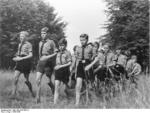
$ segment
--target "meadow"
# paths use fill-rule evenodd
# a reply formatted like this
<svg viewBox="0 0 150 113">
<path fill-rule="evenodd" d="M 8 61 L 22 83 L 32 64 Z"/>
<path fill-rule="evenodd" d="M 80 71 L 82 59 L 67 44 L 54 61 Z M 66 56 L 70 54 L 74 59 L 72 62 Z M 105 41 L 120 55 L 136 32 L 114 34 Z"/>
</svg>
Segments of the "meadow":
<svg viewBox="0 0 150 113">
<path fill-rule="evenodd" d="M 16 99 L 12 98 L 11 97 L 12 86 L 13 82 L 14 72 L 12 71 L 2 71 L 1 69 L 0 74 L 0 108 L 23 108 L 32 109 L 36 108 L 41 109 L 39 108 L 52 109 L 58 108 L 69 109 L 76 108 L 74 105 L 75 101 L 75 97 L 74 90 L 70 91 L 71 96 L 67 97 L 63 91 L 63 85 L 61 89 L 60 103 L 56 106 L 53 105 L 53 96 L 50 89 L 47 84 L 47 80 L 46 76 L 43 76 L 42 82 L 42 86 L 41 95 L 42 93 L 41 103 L 37 104 L 36 103 L 35 99 L 31 96 L 26 85 L 24 84 L 24 80 L 25 80 L 22 75 L 19 80 L 18 87 L 19 91 Z M 136 108 L 134 109 L 145 108 L 150 108 L 150 76 L 140 75 L 138 83 L 138 88 L 136 89 L 133 87 L 129 88 L 126 92 L 122 92 L 120 93 L 116 96 L 104 102 L 101 97 L 96 95 L 95 93 L 91 91 L 91 100 L 92 100 L 89 105 L 82 104 L 79 108 L 88 109 L 86 108 L 105 109 L 125 109 L 125 108 L 129 109 Z M 32 83 L 34 92 L 35 92 L 36 86 L 35 80 L 36 74 L 35 72 L 32 72 L 30 76 L 30 80 Z"/>
</svg>

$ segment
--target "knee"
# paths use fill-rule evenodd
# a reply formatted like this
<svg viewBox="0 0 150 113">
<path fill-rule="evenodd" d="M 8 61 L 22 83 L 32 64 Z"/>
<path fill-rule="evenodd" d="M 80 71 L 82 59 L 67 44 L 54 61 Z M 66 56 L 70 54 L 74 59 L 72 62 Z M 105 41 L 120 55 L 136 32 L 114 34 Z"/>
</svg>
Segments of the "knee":
<svg viewBox="0 0 150 113">
<path fill-rule="evenodd" d="M 56 85 L 55 88 L 55 93 L 58 93 L 59 90 L 59 86 Z"/>
<path fill-rule="evenodd" d="M 77 84 L 76 87 L 76 91 L 79 92 L 80 92 L 81 88 L 81 84 Z"/>
</svg>

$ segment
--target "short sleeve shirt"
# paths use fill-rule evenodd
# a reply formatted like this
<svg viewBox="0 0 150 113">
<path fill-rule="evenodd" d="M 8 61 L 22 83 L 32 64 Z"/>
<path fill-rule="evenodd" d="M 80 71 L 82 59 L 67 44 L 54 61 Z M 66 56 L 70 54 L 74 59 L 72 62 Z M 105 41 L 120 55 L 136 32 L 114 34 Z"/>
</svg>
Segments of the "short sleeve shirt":
<svg viewBox="0 0 150 113">
<path fill-rule="evenodd" d="M 42 55 L 40 56 L 45 55 L 50 55 L 54 53 L 56 49 L 56 48 L 55 44 L 53 40 L 47 39 L 48 40 L 44 41 L 44 44 L 42 48 L 43 41 L 40 41 L 39 46 L 39 55 Z M 41 51 L 41 49 L 42 49 L 42 50 Z M 41 52 L 41 53 L 40 54 L 40 52 Z"/>
<path fill-rule="evenodd" d="M 88 46 L 84 47 L 84 54 L 83 52 L 83 48 L 82 47 L 78 47 L 77 50 L 76 55 L 78 60 L 82 60 L 82 56 L 84 56 L 84 59 L 89 60 L 91 60 L 93 56 L 93 49 L 90 45 L 86 45 Z M 85 55 L 82 55 L 83 54 Z"/>
<path fill-rule="evenodd" d="M 126 66 L 127 59 L 126 56 L 121 54 L 119 56 L 115 55 L 115 58 L 113 59 L 118 60 L 116 61 L 118 65 L 119 64 L 122 65 L 124 67 Z M 117 58 L 117 57 L 119 57 Z"/>
<path fill-rule="evenodd" d="M 67 50 L 66 50 L 62 52 L 58 52 L 57 54 L 56 61 L 56 65 L 62 65 L 67 63 L 71 61 L 72 61 L 72 57 L 70 52 Z"/>
<path fill-rule="evenodd" d="M 107 66 L 113 64 L 114 60 L 114 54 L 112 52 L 108 52 L 106 55 L 102 52 L 99 52 L 98 56 L 96 57 L 98 60 L 100 65 L 106 65 Z"/>
<path fill-rule="evenodd" d="M 26 43 L 25 41 L 22 45 L 21 42 L 18 47 L 18 50 L 17 55 L 30 55 L 28 54 L 32 52 L 32 44 L 26 41 Z"/>
</svg>

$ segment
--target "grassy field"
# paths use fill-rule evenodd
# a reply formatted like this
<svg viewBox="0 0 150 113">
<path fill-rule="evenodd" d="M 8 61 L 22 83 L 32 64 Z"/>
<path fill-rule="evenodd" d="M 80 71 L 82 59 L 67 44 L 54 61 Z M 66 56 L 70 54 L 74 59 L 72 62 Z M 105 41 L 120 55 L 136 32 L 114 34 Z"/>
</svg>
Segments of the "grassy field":
<svg viewBox="0 0 150 113">
<path fill-rule="evenodd" d="M 42 84 L 42 101 L 40 104 L 36 104 L 34 98 L 32 98 L 25 84 L 24 83 L 24 79 L 22 75 L 20 79 L 18 85 L 19 91 L 17 99 L 12 99 L 11 96 L 12 85 L 12 81 L 14 74 L 14 72 L 12 71 L 0 71 L 0 108 L 30 108 L 28 109 L 35 108 L 71 108 L 69 109 L 74 108 L 76 107 L 74 105 L 75 101 L 74 91 L 71 91 L 71 97 L 69 97 L 68 99 L 62 89 L 61 94 L 61 95 L 59 104 L 56 106 L 53 105 L 53 97 L 50 89 L 47 85 L 47 80 L 45 76 L 43 77 Z M 127 90 L 127 92 L 123 92 L 119 94 L 115 97 L 110 99 L 109 101 L 103 102 L 101 97 L 96 96 L 94 92 L 91 92 L 92 95 L 91 96 L 92 102 L 88 105 L 81 105 L 80 108 L 101 108 L 99 109 L 108 108 L 117 108 L 115 109 L 122 108 L 146 108 L 150 108 L 150 78 L 143 75 L 142 74 L 138 82 L 138 89 L 136 89 L 132 88 Z M 36 84 L 35 86 L 35 77 L 36 77 L 35 73 L 33 73 L 30 75 L 30 79 L 33 85 L 33 89 L 35 93 Z"/>
</svg>

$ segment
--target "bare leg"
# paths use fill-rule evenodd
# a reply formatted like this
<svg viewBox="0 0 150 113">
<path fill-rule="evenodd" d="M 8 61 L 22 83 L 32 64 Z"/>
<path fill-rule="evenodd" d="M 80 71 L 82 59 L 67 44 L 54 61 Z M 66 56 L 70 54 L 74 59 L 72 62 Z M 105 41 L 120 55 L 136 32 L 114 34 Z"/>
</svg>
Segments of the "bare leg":
<svg viewBox="0 0 150 113">
<path fill-rule="evenodd" d="M 54 99 L 54 104 L 57 104 L 59 96 L 60 83 L 60 81 L 59 80 L 55 80 L 55 86 Z"/>
<path fill-rule="evenodd" d="M 20 75 L 21 74 L 20 71 L 15 70 L 15 75 L 14 82 L 13 87 L 14 85 L 12 95 L 15 96 L 17 91 L 17 86 Z"/>
<path fill-rule="evenodd" d="M 34 92 L 33 94 L 32 86 L 29 80 L 29 74 L 24 74 L 25 79 L 26 79 L 25 83 L 27 86 L 29 90 L 32 95 L 32 97 L 35 97 Z"/>
<path fill-rule="evenodd" d="M 64 92 L 65 92 L 67 97 L 69 97 L 69 91 L 68 93 L 69 86 L 66 82 L 65 84 L 65 87 Z"/>
<path fill-rule="evenodd" d="M 47 78 L 48 76 L 48 85 L 51 89 L 52 90 L 52 94 L 54 94 L 54 83 L 52 81 L 52 76 L 54 75 L 52 70 L 48 70 L 47 68 L 46 73 Z"/>
<path fill-rule="evenodd" d="M 41 84 L 42 76 L 43 74 L 39 72 L 37 72 L 36 81 L 37 88 L 36 93 L 36 102 L 39 103 L 40 103 L 40 98 L 41 88 Z"/>
<path fill-rule="evenodd" d="M 80 101 L 80 93 L 82 86 L 82 80 L 83 82 L 82 78 L 77 78 L 76 89 L 76 104 L 74 105 L 78 106 Z"/>
<path fill-rule="evenodd" d="M 52 76 L 48 77 L 49 83 L 48 81 L 48 85 L 51 89 L 53 95 L 54 93 L 54 85 L 52 81 L 51 77 Z"/>
</svg>

